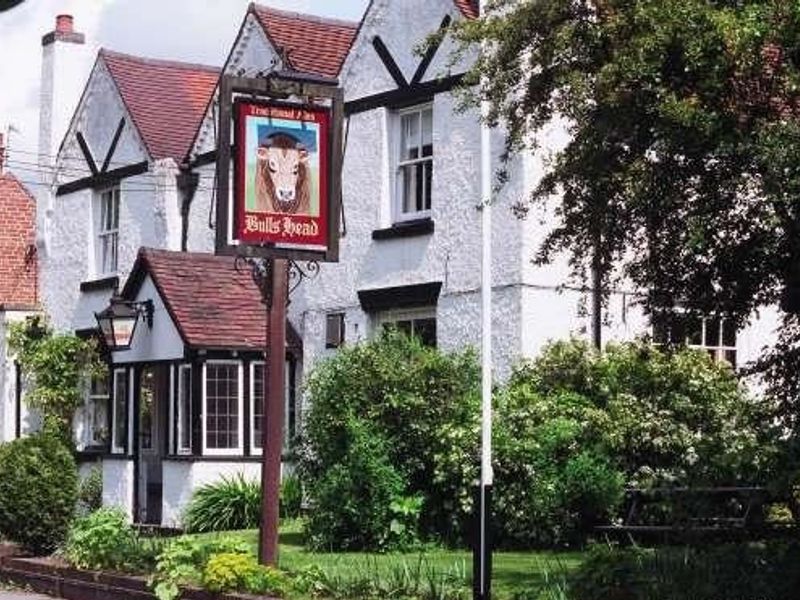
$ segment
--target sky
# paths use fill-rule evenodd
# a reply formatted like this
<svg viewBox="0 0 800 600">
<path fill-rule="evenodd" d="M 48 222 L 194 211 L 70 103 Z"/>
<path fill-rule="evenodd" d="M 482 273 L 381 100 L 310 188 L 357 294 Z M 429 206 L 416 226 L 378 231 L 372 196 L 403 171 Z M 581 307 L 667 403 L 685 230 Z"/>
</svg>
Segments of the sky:
<svg viewBox="0 0 800 600">
<path fill-rule="evenodd" d="M 233 42 L 250 0 L 24 0 L 21 4 L 0 14 L 0 131 L 6 132 L 9 125 L 13 127 L 9 141 L 10 150 L 35 151 L 37 147 L 41 36 L 53 30 L 56 14 L 73 14 L 75 30 L 85 34 L 87 43 L 127 53 L 221 66 Z M 260 0 L 259 3 L 281 9 L 359 21 L 368 0 Z"/>
</svg>

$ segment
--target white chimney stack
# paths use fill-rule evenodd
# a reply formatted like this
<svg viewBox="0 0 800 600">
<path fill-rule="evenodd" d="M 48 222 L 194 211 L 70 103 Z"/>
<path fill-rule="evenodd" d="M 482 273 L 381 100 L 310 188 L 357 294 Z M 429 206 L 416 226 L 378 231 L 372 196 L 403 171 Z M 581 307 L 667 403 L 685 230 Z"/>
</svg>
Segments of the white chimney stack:
<svg viewBox="0 0 800 600">
<path fill-rule="evenodd" d="M 87 76 L 91 58 L 91 48 L 86 45 L 84 35 L 75 31 L 72 15 L 62 14 L 56 17 L 54 30 L 42 37 L 42 58 L 39 133 L 39 145 L 40 165 L 51 166 L 55 163 L 55 157 L 81 95 Z"/>
</svg>

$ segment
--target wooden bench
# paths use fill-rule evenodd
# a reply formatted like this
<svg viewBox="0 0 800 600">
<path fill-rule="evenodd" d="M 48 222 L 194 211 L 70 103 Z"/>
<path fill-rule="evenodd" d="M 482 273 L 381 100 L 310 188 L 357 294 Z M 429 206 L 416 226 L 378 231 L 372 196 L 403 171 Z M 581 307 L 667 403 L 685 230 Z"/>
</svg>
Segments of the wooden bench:
<svg viewBox="0 0 800 600">
<path fill-rule="evenodd" d="M 795 529 L 793 525 L 765 523 L 765 505 L 775 500 L 765 487 L 672 487 L 668 488 L 630 489 L 626 491 L 625 516 L 622 523 L 595 527 L 596 532 L 629 542 L 648 541 L 671 542 L 737 540 L 781 536 Z"/>
</svg>

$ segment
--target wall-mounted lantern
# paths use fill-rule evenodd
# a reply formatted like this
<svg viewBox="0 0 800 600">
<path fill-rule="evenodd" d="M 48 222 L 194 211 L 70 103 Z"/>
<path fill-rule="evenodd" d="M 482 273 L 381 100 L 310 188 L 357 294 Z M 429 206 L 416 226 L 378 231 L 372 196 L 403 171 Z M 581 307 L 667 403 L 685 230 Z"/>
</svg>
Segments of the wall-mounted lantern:
<svg viewBox="0 0 800 600">
<path fill-rule="evenodd" d="M 152 299 L 141 302 L 124 301 L 120 296 L 115 294 L 111 299 L 109 306 L 99 313 L 94 313 L 104 341 L 109 350 L 114 351 L 126 350 L 130 347 L 140 315 L 144 318 L 149 328 L 152 329 L 154 308 Z"/>
</svg>

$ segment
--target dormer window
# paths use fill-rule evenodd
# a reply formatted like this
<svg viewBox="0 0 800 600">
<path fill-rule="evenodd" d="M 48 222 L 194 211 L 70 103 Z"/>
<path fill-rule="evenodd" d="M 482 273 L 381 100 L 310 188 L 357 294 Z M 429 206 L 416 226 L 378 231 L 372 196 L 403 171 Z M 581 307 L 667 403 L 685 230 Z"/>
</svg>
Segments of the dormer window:
<svg viewBox="0 0 800 600">
<path fill-rule="evenodd" d="M 95 259 L 96 275 L 100 277 L 116 275 L 118 270 L 119 215 L 120 197 L 120 190 L 119 185 L 100 192 L 99 196 L 98 217 L 96 231 L 96 254 Z"/>
<path fill-rule="evenodd" d="M 429 217 L 432 204 L 433 146 L 433 107 L 429 104 L 399 111 L 397 120 L 400 130 L 398 137 L 400 141 L 395 217 L 396 222 Z"/>
</svg>

